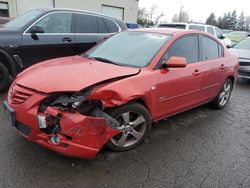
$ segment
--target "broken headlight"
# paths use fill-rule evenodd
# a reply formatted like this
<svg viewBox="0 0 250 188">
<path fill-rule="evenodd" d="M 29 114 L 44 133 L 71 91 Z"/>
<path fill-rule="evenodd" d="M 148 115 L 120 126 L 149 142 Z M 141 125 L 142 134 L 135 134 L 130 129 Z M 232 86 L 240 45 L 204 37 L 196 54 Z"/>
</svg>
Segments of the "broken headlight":
<svg viewBox="0 0 250 188">
<path fill-rule="evenodd" d="M 48 106 L 53 106 L 58 108 L 59 109 L 65 111 L 63 110 L 77 109 L 85 100 L 91 93 L 91 90 L 85 90 L 85 91 L 73 93 L 55 94 L 52 95 L 45 99 L 41 104 L 39 108 L 40 113 L 41 112 L 45 112 Z"/>
</svg>

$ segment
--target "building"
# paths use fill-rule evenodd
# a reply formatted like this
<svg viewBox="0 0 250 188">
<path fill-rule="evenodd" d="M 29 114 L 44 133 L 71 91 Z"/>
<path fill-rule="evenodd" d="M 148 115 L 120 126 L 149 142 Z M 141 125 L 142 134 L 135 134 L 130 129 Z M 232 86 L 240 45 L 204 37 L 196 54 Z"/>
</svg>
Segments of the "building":
<svg viewBox="0 0 250 188">
<path fill-rule="evenodd" d="M 137 23 L 138 3 L 139 0 L 0 0 L 0 16 L 7 17 L 15 17 L 31 9 L 40 8 L 66 8 L 81 9 L 90 11 L 97 12 L 114 16 L 126 22 Z"/>
</svg>

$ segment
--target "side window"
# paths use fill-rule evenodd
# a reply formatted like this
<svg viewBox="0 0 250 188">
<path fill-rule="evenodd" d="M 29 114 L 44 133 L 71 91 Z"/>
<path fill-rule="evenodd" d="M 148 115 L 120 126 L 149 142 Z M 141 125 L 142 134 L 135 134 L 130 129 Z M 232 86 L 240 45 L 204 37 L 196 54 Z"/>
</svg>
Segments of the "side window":
<svg viewBox="0 0 250 188">
<path fill-rule="evenodd" d="M 199 58 L 199 51 L 198 36 L 186 36 L 174 42 L 168 49 L 165 55 L 164 56 L 166 60 L 173 56 L 182 57 L 186 58 L 188 64 L 189 63 L 197 62 Z"/>
<path fill-rule="evenodd" d="M 214 35 L 214 31 L 213 27 L 209 27 L 208 25 L 207 30 L 207 32 L 213 35 Z"/>
<path fill-rule="evenodd" d="M 74 32 L 79 33 L 99 33 L 98 22 L 98 18 L 95 16 L 83 14 L 76 14 L 76 31 Z"/>
<path fill-rule="evenodd" d="M 103 19 L 104 18 L 99 17 L 98 20 L 99 33 L 108 33 L 108 31 L 107 27 L 104 22 Z"/>
<path fill-rule="evenodd" d="M 189 29 L 194 30 L 205 31 L 205 27 L 204 26 L 194 25 L 189 25 Z"/>
<path fill-rule="evenodd" d="M 45 17 L 36 23 L 35 25 L 41 26 L 44 30 L 44 33 L 71 33 L 72 19 L 72 13 L 53 13 Z"/>
<path fill-rule="evenodd" d="M 201 37 L 202 49 L 202 60 L 208 60 L 215 59 L 219 57 L 219 47 L 218 43 L 211 39 L 207 37 Z"/>
<path fill-rule="evenodd" d="M 113 20 L 104 18 L 103 19 L 108 29 L 109 33 L 115 33 L 119 31 L 119 29 L 115 22 Z"/>
<path fill-rule="evenodd" d="M 222 35 L 221 31 L 217 28 L 215 28 L 215 33 L 218 39 L 219 38 L 220 39 Z"/>
</svg>

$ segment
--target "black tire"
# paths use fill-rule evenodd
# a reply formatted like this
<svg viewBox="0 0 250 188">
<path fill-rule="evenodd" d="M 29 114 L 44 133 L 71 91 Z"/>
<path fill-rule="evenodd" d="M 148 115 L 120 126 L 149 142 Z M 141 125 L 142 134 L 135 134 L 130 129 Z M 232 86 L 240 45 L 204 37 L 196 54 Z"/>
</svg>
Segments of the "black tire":
<svg viewBox="0 0 250 188">
<path fill-rule="evenodd" d="M 106 145 L 107 147 L 113 151 L 124 151 L 132 149 L 136 147 L 141 144 L 150 133 L 152 122 L 150 115 L 147 109 L 142 105 L 138 103 L 128 103 L 126 105 L 112 109 L 108 112 L 113 118 L 117 119 L 120 123 L 125 125 L 125 123 L 124 117 L 128 117 L 129 121 L 129 124 L 126 124 L 128 126 L 125 126 L 124 130 L 119 134 L 110 139 L 110 140 Z M 120 144 L 123 136 L 125 137 L 127 134 L 126 138 L 128 139 L 124 145 Z M 138 136 L 133 136 L 136 135 Z"/>
<path fill-rule="evenodd" d="M 219 93 L 216 97 L 211 103 L 212 107 L 219 110 L 224 108 L 228 102 L 230 98 L 232 89 L 233 89 L 233 85 L 231 80 L 230 79 L 226 79 L 226 80 L 222 86 Z M 225 90 L 225 87 L 230 87 L 228 91 Z M 222 97 L 226 97 L 225 98 L 224 102 L 222 102 Z M 225 95 L 223 93 L 224 91 Z"/>
<path fill-rule="evenodd" d="M 6 89 L 10 84 L 10 76 L 7 68 L 0 62 L 0 93 L 4 92 Z"/>
</svg>

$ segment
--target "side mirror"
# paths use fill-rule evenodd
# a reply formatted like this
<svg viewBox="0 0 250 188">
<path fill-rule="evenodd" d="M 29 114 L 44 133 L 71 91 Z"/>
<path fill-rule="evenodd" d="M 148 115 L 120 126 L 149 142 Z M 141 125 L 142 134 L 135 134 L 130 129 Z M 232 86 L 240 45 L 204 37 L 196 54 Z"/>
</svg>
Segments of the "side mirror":
<svg viewBox="0 0 250 188">
<path fill-rule="evenodd" d="M 43 28 L 41 26 L 35 25 L 30 28 L 30 32 L 31 34 L 44 33 L 45 32 Z"/>
<path fill-rule="evenodd" d="M 227 44 L 226 46 L 228 49 L 233 47 L 233 45 L 231 44 Z"/>
<path fill-rule="evenodd" d="M 223 34 L 218 38 L 221 39 L 225 39 L 226 38 Z"/>
<path fill-rule="evenodd" d="M 186 59 L 182 57 L 175 57 L 173 56 L 169 58 L 170 59 L 165 62 L 166 63 L 166 67 L 179 68 L 186 67 L 187 63 Z"/>
</svg>

